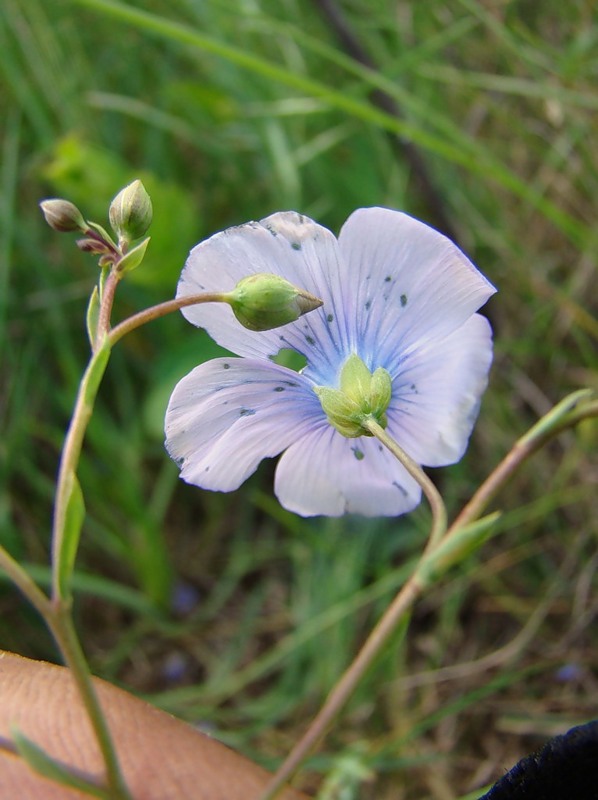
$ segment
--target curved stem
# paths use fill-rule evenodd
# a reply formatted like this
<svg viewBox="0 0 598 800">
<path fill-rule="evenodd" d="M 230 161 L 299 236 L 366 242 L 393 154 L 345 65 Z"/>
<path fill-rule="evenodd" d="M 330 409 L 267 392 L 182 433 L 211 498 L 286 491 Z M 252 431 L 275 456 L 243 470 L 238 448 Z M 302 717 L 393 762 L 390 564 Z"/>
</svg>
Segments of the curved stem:
<svg viewBox="0 0 598 800">
<path fill-rule="evenodd" d="M 73 676 L 86 709 L 104 760 L 108 787 L 115 800 L 124 800 L 130 797 L 120 770 L 113 742 L 94 687 L 90 672 L 72 621 L 69 582 L 78 543 L 78 530 L 69 530 L 69 508 L 84 438 L 94 407 L 97 394 L 109 359 L 112 346 L 127 333 L 145 323 L 188 305 L 222 299 L 221 295 L 205 294 L 164 303 L 133 316 L 110 331 L 110 316 L 119 277 L 113 270 L 107 277 L 102 292 L 97 335 L 93 352 L 80 384 L 72 416 L 63 447 L 59 470 L 53 520 L 52 555 L 52 603 L 46 598 L 18 567 L 5 558 L 0 557 L 0 566 L 7 566 L 7 572 L 26 594 L 45 619 Z"/>
<path fill-rule="evenodd" d="M 399 592 L 368 637 L 356 657 L 331 692 L 306 732 L 277 771 L 260 800 L 273 800 L 321 740 L 367 670 L 397 627 L 402 618 L 426 588 L 426 584 L 419 579 L 418 572 L 432 550 L 479 517 L 488 504 L 524 461 L 556 435 L 586 419 L 598 417 L 598 402 L 593 402 L 571 409 L 578 399 L 589 396 L 585 391 L 567 397 L 517 441 L 512 449 L 481 486 L 447 531 L 445 506 L 436 488 L 423 471 L 375 421 L 367 421 L 367 427 L 398 459 L 421 486 L 431 506 L 434 519 L 428 543 L 417 564 L 414 573 Z"/>
<path fill-rule="evenodd" d="M 324 704 L 304 734 L 274 776 L 261 800 L 272 800 L 293 775 L 304 760 L 323 738 L 332 723 L 353 693 L 358 684 L 390 638 L 425 586 L 419 581 L 417 566 L 414 573 L 401 589 L 369 635 L 357 655 L 328 696 Z M 418 465 L 375 420 L 369 419 L 362 423 L 400 462 L 421 487 L 431 506 L 433 521 L 428 543 L 418 565 L 422 563 L 429 551 L 435 547 L 446 531 L 447 517 L 444 503 L 434 484 Z"/>
<path fill-rule="evenodd" d="M 362 424 L 394 455 L 421 487 L 430 505 L 433 517 L 433 522 L 427 546 L 427 550 L 433 548 L 443 536 L 446 530 L 447 522 L 447 514 L 443 499 L 432 481 L 423 470 L 375 420 L 369 419 Z"/>
<path fill-rule="evenodd" d="M 184 307 L 210 302 L 226 302 L 226 295 L 221 293 L 205 293 L 194 295 L 174 299 L 154 306 L 144 310 L 128 318 L 114 327 L 110 332 L 108 337 L 112 346 L 126 335 L 141 326 L 151 321 L 162 317 L 168 314 L 179 310 Z"/>
</svg>

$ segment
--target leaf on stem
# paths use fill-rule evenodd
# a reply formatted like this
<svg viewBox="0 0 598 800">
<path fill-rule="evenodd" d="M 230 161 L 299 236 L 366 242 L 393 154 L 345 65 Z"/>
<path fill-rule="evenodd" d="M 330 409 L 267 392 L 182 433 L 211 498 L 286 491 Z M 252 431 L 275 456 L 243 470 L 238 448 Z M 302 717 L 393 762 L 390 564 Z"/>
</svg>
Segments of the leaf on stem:
<svg viewBox="0 0 598 800">
<path fill-rule="evenodd" d="M 594 394 L 593 390 L 589 389 L 581 389 L 570 394 L 563 399 L 546 414 L 520 439 L 520 443 L 525 444 L 530 444 L 548 434 L 556 427 L 560 425 L 565 419 L 568 413 L 574 409 L 579 403 L 585 400 L 590 400 Z"/>
<path fill-rule="evenodd" d="M 16 749 L 19 754 L 35 772 L 49 779 L 62 785 L 79 791 L 102 800 L 109 800 L 109 795 L 107 791 L 82 774 L 75 773 L 66 765 L 55 760 L 36 744 L 28 738 L 17 729 L 13 727 L 11 730 L 12 736 Z"/>
<path fill-rule="evenodd" d="M 94 286 L 88 306 L 86 317 L 86 326 L 89 339 L 92 350 L 95 349 L 95 345 L 97 334 L 99 319 L 100 307 L 100 303 L 98 287 Z"/>
<path fill-rule="evenodd" d="M 60 550 L 58 569 L 60 592 L 62 597 L 70 597 L 70 579 L 73 569 L 83 523 L 85 516 L 85 503 L 78 479 L 72 471 L 67 477 L 68 497 L 66 504 L 63 542 L 63 546 Z"/>
<path fill-rule="evenodd" d="M 117 265 L 118 274 L 122 275 L 135 269 L 140 265 L 145 255 L 146 250 L 151 237 L 148 237 L 122 257 Z"/>
<path fill-rule="evenodd" d="M 84 396 L 85 402 L 93 406 L 99 385 L 106 369 L 111 350 L 111 344 L 109 338 L 106 336 L 94 354 L 93 360 L 89 364 L 84 391 Z"/>
<path fill-rule="evenodd" d="M 462 561 L 481 547 L 492 535 L 495 524 L 501 515 L 501 512 L 494 512 L 470 524 L 447 535 L 424 559 L 417 570 L 416 579 L 420 584 L 425 586 L 433 584 L 452 566 Z"/>
</svg>

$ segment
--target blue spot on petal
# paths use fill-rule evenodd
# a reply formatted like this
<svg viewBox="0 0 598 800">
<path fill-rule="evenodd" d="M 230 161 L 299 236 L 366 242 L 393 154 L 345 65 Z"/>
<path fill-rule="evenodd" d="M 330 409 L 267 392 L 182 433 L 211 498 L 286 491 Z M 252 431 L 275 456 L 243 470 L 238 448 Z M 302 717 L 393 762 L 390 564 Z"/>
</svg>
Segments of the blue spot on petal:
<svg viewBox="0 0 598 800">
<path fill-rule="evenodd" d="M 246 416 L 250 416 L 255 415 L 256 412 L 255 409 L 241 408 L 239 412 L 240 417 Z"/>
<path fill-rule="evenodd" d="M 407 295 L 405 294 L 401 294 L 400 299 L 400 301 L 401 307 L 405 307 L 408 301 Z"/>
</svg>

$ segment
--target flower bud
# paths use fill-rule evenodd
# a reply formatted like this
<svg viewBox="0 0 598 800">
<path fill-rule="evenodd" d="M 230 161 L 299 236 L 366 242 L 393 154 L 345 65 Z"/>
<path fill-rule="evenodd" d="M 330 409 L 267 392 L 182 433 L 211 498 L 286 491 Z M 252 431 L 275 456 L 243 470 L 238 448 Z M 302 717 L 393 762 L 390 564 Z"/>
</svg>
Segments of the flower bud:
<svg viewBox="0 0 598 800">
<path fill-rule="evenodd" d="M 40 203 L 40 207 L 49 226 L 58 232 L 86 231 L 87 224 L 78 208 L 72 203 L 66 200 L 55 198 L 45 200 Z"/>
<path fill-rule="evenodd" d="M 76 242 L 78 248 L 83 252 L 94 254 L 106 254 L 110 253 L 110 248 L 106 243 L 95 239 L 86 238 L 84 239 L 78 239 Z"/>
<path fill-rule="evenodd" d="M 111 225 L 120 240 L 131 241 L 142 237 L 150 226 L 152 219 L 152 203 L 148 194 L 140 180 L 135 180 L 120 191 L 113 200 L 109 209 L 109 217 Z"/>
<path fill-rule="evenodd" d="M 230 304 L 237 319 L 244 327 L 256 331 L 264 331 L 291 323 L 304 314 L 314 310 L 322 305 L 322 301 L 305 291 L 297 288 L 280 276 L 267 273 L 259 273 L 242 279 L 236 286 L 234 290 L 226 295 L 225 300 Z"/>
<path fill-rule="evenodd" d="M 385 369 L 380 367 L 372 374 L 360 357 L 353 353 L 342 367 L 338 389 L 327 387 L 316 387 L 315 391 L 329 422 L 339 433 L 348 438 L 372 435 L 364 424 L 368 419 L 375 421 L 385 429 L 387 422 L 386 411 L 391 401 L 392 383 L 389 373 Z"/>
</svg>

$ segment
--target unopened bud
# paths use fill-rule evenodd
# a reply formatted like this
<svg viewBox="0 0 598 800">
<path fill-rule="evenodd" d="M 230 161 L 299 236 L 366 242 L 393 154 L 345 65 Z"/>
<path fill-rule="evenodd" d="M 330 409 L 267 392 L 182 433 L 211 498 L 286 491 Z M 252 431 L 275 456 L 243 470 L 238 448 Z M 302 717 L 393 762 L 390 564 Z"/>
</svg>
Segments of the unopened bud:
<svg viewBox="0 0 598 800">
<path fill-rule="evenodd" d="M 230 304 L 237 319 L 244 327 L 256 331 L 264 331 L 294 322 L 302 315 L 314 310 L 322 305 L 322 301 L 309 293 L 294 286 L 290 282 L 279 276 L 267 273 L 259 273 L 242 279 L 226 297 L 226 301 Z"/>
<path fill-rule="evenodd" d="M 120 240 L 131 241 L 142 237 L 150 226 L 152 219 L 152 203 L 148 194 L 140 180 L 135 180 L 119 192 L 113 200 L 109 209 L 109 217 L 112 228 L 117 234 Z"/>
<path fill-rule="evenodd" d="M 78 208 L 72 203 L 66 200 L 55 198 L 45 200 L 40 203 L 40 207 L 48 225 L 56 231 L 61 232 L 86 231 L 87 224 Z"/>
<path fill-rule="evenodd" d="M 76 243 L 79 249 L 83 252 L 94 254 L 105 254 L 110 253 L 110 248 L 105 242 L 89 238 L 76 240 Z"/>
</svg>

